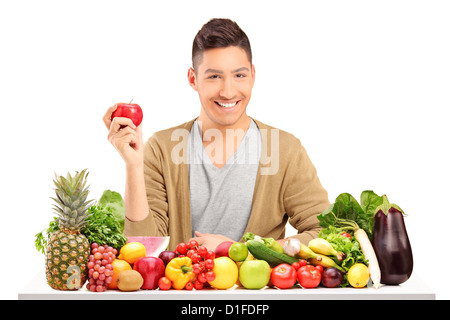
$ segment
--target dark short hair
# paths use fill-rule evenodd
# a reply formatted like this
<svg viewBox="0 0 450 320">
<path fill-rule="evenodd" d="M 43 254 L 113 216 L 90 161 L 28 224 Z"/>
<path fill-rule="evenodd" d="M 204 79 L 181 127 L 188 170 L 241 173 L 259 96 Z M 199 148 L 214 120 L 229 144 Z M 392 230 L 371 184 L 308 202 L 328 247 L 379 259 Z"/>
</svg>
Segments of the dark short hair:
<svg viewBox="0 0 450 320">
<path fill-rule="evenodd" d="M 222 19 L 214 18 L 202 26 L 195 37 L 193 42 L 192 53 L 192 67 L 196 72 L 204 51 L 215 48 L 223 48 L 231 46 L 235 46 L 239 47 L 245 51 L 251 64 L 252 62 L 252 55 L 250 43 L 247 36 L 237 23 L 229 19 Z"/>
</svg>

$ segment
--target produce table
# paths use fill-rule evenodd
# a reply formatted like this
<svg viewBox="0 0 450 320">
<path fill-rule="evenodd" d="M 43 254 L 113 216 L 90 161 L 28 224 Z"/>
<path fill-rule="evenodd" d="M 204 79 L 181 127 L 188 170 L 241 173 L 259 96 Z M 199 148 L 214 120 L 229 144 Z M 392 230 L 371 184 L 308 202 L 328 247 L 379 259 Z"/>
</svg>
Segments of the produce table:
<svg viewBox="0 0 450 320">
<path fill-rule="evenodd" d="M 71 300 L 75 299 L 84 300 L 126 300 L 130 299 L 137 300 L 189 300 L 193 299 L 198 300 L 306 300 L 310 299 L 331 300 L 335 299 L 352 300 L 435 300 L 435 294 L 425 283 L 420 277 L 413 273 L 410 279 L 403 284 L 396 286 L 383 286 L 378 289 L 368 287 L 359 289 L 349 288 L 328 288 L 320 287 L 313 289 L 303 289 L 299 287 L 294 287 L 290 289 L 281 290 L 274 288 L 269 288 L 261 290 L 250 290 L 236 287 L 228 290 L 218 290 L 210 288 L 196 291 L 178 290 L 161 291 L 159 290 L 141 290 L 134 292 L 123 292 L 115 290 L 110 290 L 100 293 L 94 293 L 89 291 L 84 287 L 77 291 L 60 291 L 50 288 L 47 284 L 45 278 L 45 272 L 42 270 L 32 279 L 28 285 L 19 292 L 18 297 L 21 300 L 35 299 L 46 300 Z"/>
</svg>

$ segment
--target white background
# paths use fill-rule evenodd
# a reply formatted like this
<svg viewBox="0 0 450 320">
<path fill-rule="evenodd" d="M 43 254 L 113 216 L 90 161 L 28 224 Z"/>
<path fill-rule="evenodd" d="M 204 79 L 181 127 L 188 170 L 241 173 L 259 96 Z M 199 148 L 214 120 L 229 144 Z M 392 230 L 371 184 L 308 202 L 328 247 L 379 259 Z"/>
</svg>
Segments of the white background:
<svg viewBox="0 0 450 320">
<path fill-rule="evenodd" d="M 358 199 L 362 190 L 371 189 L 380 194 L 386 193 L 391 201 L 401 206 L 408 215 L 405 219 L 415 259 L 414 271 L 436 292 L 439 299 L 448 299 L 449 229 L 449 142 L 448 109 L 450 105 L 450 5 L 444 1 L 228 1 L 1 1 L 0 20 L 1 184 L 1 275 L 0 298 L 16 300 L 18 292 L 44 267 L 44 257 L 34 249 L 34 235 L 46 227 L 52 218 L 51 203 L 53 173 L 63 174 L 88 167 L 92 198 L 98 199 L 106 188 L 124 193 L 124 168 L 121 159 L 107 140 L 107 132 L 101 119 L 108 106 L 117 102 L 133 100 L 144 109 L 144 139 L 155 131 L 180 124 L 197 116 L 200 108 L 197 94 L 188 85 L 186 76 L 190 62 L 192 41 L 196 33 L 211 17 L 232 18 L 244 29 L 251 41 L 256 69 L 256 81 L 248 113 L 256 119 L 290 132 L 301 139 L 314 163 L 332 202 L 341 192 L 350 192 Z"/>
</svg>

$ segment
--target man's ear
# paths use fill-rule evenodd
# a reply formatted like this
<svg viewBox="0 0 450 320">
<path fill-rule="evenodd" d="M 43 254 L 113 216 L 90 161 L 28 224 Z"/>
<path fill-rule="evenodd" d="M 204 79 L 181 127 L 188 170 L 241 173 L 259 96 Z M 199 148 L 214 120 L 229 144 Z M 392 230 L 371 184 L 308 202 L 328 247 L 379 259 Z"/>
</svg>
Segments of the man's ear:
<svg viewBox="0 0 450 320">
<path fill-rule="evenodd" d="M 255 67 L 252 63 L 252 87 L 254 86 L 255 80 Z"/>
<path fill-rule="evenodd" d="M 188 71 L 188 81 L 190 86 L 196 91 L 198 91 L 197 88 L 196 77 L 194 69 L 191 66 Z"/>
</svg>

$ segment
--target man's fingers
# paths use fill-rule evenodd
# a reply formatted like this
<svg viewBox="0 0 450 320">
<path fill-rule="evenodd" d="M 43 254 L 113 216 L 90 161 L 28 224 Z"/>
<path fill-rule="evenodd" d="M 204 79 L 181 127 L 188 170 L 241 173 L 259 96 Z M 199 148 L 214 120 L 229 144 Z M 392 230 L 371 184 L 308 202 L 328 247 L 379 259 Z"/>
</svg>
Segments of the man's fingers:
<svg viewBox="0 0 450 320">
<path fill-rule="evenodd" d="M 130 127 L 128 126 L 126 126 L 117 130 L 114 129 L 112 124 L 112 128 L 110 131 L 108 135 L 108 140 L 112 142 L 114 141 L 112 140 L 119 140 L 127 136 L 132 136 L 134 141 L 138 139 L 138 135 L 137 132 Z"/>
<path fill-rule="evenodd" d="M 205 235 L 207 235 L 202 233 L 201 233 L 197 231 L 194 231 L 195 236 L 197 237 L 201 237 Z"/>
<path fill-rule="evenodd" d="M 123 117 L 116 117 L 111 121 L 109 129 L 113 133 L 117 133 L 122 129 L 126 127 L 129 127 L 134 130 L 136 129 L 136 127 L 132 121 L 131 119 Z"/>
<path fill-rule="evenodd" d="M 113 112 L 117 109 L 117 104 L 116 104 L 112 106 L 108 108 L 108 109 L 104 115 L 103 117 L 103 121 L 108 130 L 110 129 L 111 123 L 111 116 Z"/>
</svg>

